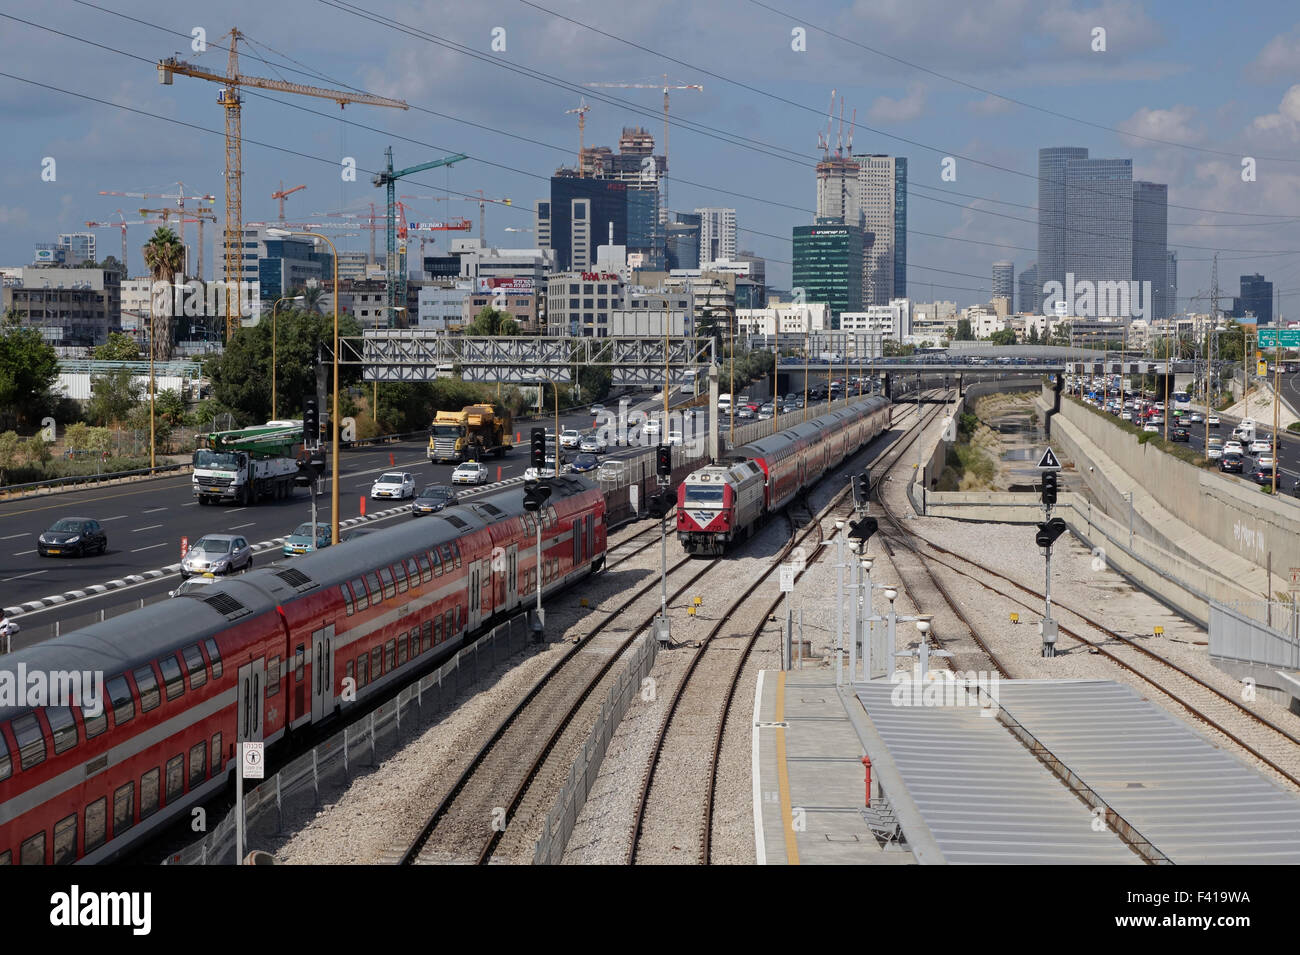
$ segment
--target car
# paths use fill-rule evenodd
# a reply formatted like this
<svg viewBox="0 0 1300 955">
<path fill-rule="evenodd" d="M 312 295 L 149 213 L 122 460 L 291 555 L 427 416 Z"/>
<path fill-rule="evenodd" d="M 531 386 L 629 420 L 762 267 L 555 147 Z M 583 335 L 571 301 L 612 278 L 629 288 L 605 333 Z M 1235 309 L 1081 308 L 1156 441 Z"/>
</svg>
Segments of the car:
<svg viewBox="0 0 1300 955">
<path fill-rule="evenodd" d="M 606 452 L 608 447 L 605 438 L 597 433 L 593 433 L 582 436 L 578 444 L 578 450 L 581 452 L 595 454 L 602 454 Z"/>
<path fill-rule="evenodd" d="M 181 563 L 180 573 L 183 579 L 205 572 L 211 572 L 218 575 L 250 570 L 253 566 L 253 552 L 245 537 L 229 534 L 206 534 L 189 547 Z"/>
<path fill-rule="evenodd" d="M 1272 484 L 1274 476 L 1274 469 L 1270 466 L 1258 466 L 1258 464 L 1252 472 L 1251 477 L 1254 482 L 1262 486 Z"/>
<path fill-rule="evenodd" d="M 453 472 L 451 478 L 452 484 L 487 484 L 490 477 L 487 467 L 478 461 L 466 461 L 459 465 Z"/>
<path fill-rule="evenodd" d="M 99 522 L 89 518 L 72 517 L 59 519 L 48 529 L 37 537 L 37 550 L 40 557 L 53 556 L 70 556 L 83 557 L 91 553 L 103 554 L 107 549 L 107 536 Z"/>
<path fill-rule="evenodd" d="M 580 453 L 575 458 L 571 466 L 572 471 L 580 473 L 584 473 L 595 471 L 599 466 L 599 462 L 594 454 L 586 453 Z"/>
<path fill-rule="evenodd" d="M 1208 416 L 1208 422 L 1209 427 L 1216 428 L 1220 427 L 1220 420 L 1219 416 L 1213 414 Z"/>
<path fill-rule="evenodd" d="M 416 517 L 439 512 L 449 505 L 456 503 L 458 497 L 457 493 L 451 486 L 436 484 L 424 487 L 416 496 L 412 503 L 412 514 Z"/>
<path fill-rule="evenodd" d="M 596 474 L 596 478 L 601 481 L 609 481 L 613 482 L 620 481 L 624 475 L 625 470 L 625 466 L 624 462 L 617 460 L 606 460 L 599 465 Z"/>
<path fill-rule="evenodd" d="M 644 423 L 644 433 L 647 440 L 656 440 L 660 433 L 660 424 L 658 420 L 651 418 Z"/>
<path fill-rule="evenodd" d="M 1149 421 L 1143 425 L 1143 431 L 1149 433 L 1158 433 L 1162 430 L 1154 423 Z"/>
<path fill-rule="evenodd" d="M 1222 472 L 1242 473 L 1243 467 L 1243 459 L 1240 453 L 1225 450 L 1220 460 L 1219 467 Z"/>
<path fill-rule="evenodd" d="M 560 445 L 564 448 L 577 448 L 581 437 L 580 432 L 576 429 L 571 428 L 562 430 L 560 436 Z"/>
<path fill-rule="evenodd" d="M 1223 454 L 1223 449 L 1221 445 L 1215 445 L 1211 444 L 1206 451 L 1206 456 L 1208 460 L 1218 460 L 1222 458 Z"/>
<path fill-rule="evenodd" d="M 756 412 L 751 408 L 747 406 L 741 406 L 736 412 L 736 417 L 743 419 L 752 419 L 756 417 Z"/>
<path fill-rule="evenodd" d="M 1257 459 L 1256 464 L 1259 467 L 1266 467 L 1270 468 L 1274 467 L 1276 463 L 1271 453 L 1261 453 Z"/>
<path fill-rule="evenodd" d="M 1192 411 L 1189 419 L 1190 423 L 1205 423 L 1205 416 L 1200 412 Z"/>
<path fill-rule="evenodd" d="M 1225 455 L 1232 453 L 1232 454 L 1243 455 L 1245 452 L 1243 446 L 1240 441 L 1234 440 L 1227 440 L 1223 446 L 1223 451 Z"/>
<path fill-rule="evenodd" d="M 168 596 L 172 598 L 179 596 L 195 593 L 203 590 L 217 579 L 215 574 L 208 572 L 182 580 L 176 589 L 168 591 Z"/>
<path fill-rule="evenodd" d="M 596 403 L 590 406 L 590 412 L 591 416 L 595 417 L 606 411 L 604 404 Z"/>
<path fill-rule="evenodd" d="M 1250 445 L 1250 454 L 1256 455 L 1271 451 L 1272 446 L 1270 441 L 1262 437 L 1257 437 Z"/>
<path fill-rule="evenodd" d="M 394 472 L 382 473 L 372 484 L 370 495 L 372 499 L 392 498 L 403 499 L 415 496 L 415 480 L 412 474 L 405 472 Z"/>
<path fill-rule="evenodd" d="M 313 542 L 312 522 L 308 521 L 300 524 L 284 541 L 282 549 L 284 556 L 288 557 L 312 552 L 330 545 L 332 537 L 331 527 L 328 522 L 317 522 L 314 544 Z"/>
<path fill-rule="evenodd" d="M 769 401 L 762 404 L 760 408 L 758 409 L 760 416 L 765 414 L 769 417 L 771 416 L 775 409 L 774 403 Z"/>
<path fill-rule="evenodd" d="M 1181 427 L 1176 427 L 1171 430 L 1170 436 L 1171 440 L 1177 442 L 1186 442 L 1190 441 L 1190 433 L 1187 428 Z"/>
<path fill-rule="evenodd" d="M 1127 410 L 1121 412 L 1120 416 L 1122 420 L 1131 422 L 1133 419 L 1133 415 L 1131 411 Z"/>
</svg>

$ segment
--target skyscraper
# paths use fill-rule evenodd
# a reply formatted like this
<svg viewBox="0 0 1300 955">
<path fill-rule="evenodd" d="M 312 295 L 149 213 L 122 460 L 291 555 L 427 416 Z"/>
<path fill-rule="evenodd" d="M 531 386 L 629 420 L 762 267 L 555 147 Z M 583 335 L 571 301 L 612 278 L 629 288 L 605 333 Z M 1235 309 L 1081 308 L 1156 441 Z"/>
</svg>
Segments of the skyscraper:
<svg viewBox="0 0 1300 955">
<path fill-rule="evenodd" d="M 859 164 L 857 205 L 861 215 L 861 225 L 873 238 L 865 267 L 866 297 L 865 305 L 886 305 L 892 299 L 906 297 L 907 225 L 907 158 L 872 154 L 851 157 Z"/>
<path fill-rule="evenodd" d="M 701 260 L 700 247 L 701 217 L 691 213 L 675 213 L 673 222 L 667 225 L 667 235 L 666 268 L 671 269 L 697 269 Z"/>
<path fill-rule="evenodd" d="M 701 218 L 700 249 L 701 262 L 733 258 L 736 251 L 736 219 L 735 210 L 730 208 L 699 208 L 694 211 Z"/>
<path fill-rule="evenodd" d="M 573 175 L 564 175 L 551 178 L 550 223 L 550 247 L 556 251 L 557 270 L 585 269 L 595 262 L 595 247 L 607 243 L 611 223 L 613 228 L 613 244 L 626 246 L 628 231 L 628 186 L 624 182 L 602 179 L 580 179 Z"/>
<path fill-rule="evenodd" d="M 1066 173 L 1066 272 L 1073 275 L 1073 283 L 1092 282 L 1095 289 L 1100 282 L 1128 282 L 1133 278 L 1134 186 L 1132 176 L 1132 161 L 1125 159 L 1085 159 L 1068 162 Z M 1103 303 L 1101 295 L 1090 313 L 1093 318 L 1110 313 L 1109 304 Z M 1089 312 L 1086 306 L 1075 310 Z"/>
<path fill-rule="evenodd" d="M 817 165 L 817 218 L 833 220 L 847 224 L 862 226 L 859 202 L 859 164 L 854 160 L 837 156 L 828 158 Z"/>
<path fill-rule="evenodd" d="M 1177 253 L 1173 251 L 1167 251 L 1166 279 L 1165 283 L 1166 293 L 1166 302 L 1170 317 L 1178 313 Z"/>
<path fill-rule="evenodd" d="M 1014 312 L 1015 308 L 1014 263 L 1009 261 L 999 261 L 992 264 L 992 298 L 1006 298 L 1010 311 Z"/>
<path fill-rule="evenodd" d="M 1039 149 L 1038 178 L 1038 241 L 1037 280 L 1040 292 L 1035 295 L 1040 308 L 1044 297 L 1041 291 L 1049 282 L 1058 282 L 1064 288 L 1066 268 L 1066 172 L 1070 161 L 1087 159 L 1088 149 L 1079 147 L 1055 147 Z"/>
<path fill-rule="evenodd" d="M 1038 279 L 1038 268 L 1037 263 L 1032 263 L 1022 270 L 1018 282 L 1018 310 L 1023 313 L 1032 314 L 1042 314 L 1042 301 L 1043 297 Z"/>
<path fill-rule="evenodd" d="M 1235 299 L 1234 316 L 1240 318 L 1250 314 L 1254 315 L 1258 324 L 1268 325 L 1273 323 L 1273 283 L 1265 280 L 1262 274 L 1240 276 L 1240 295 Z"/>
<path fill-rule="evenodd" d="M 796 297 L 802 289 L 802 301 L 808 303 L 826 303 L 831 311 L 832 327 L 837 329 L 840 312 L 862 310 L 863 230 L 855 226 L 843 225 L 794 226 L 793 233 L 793 260 L 792 279 Z"/>
<path fill-rule="evenodd" d="M 1141 289 L 1151 288 L 1150 314 L 1157 319 L 1167 318 L 1174 313 L 1174 306 L 1170 299 L 1168 281 L 1167 216 L 1167 185 L 1137 180 L 1133 185 L 1133 245 L 1132 280 L 1138 282 Z"/>
</svg>

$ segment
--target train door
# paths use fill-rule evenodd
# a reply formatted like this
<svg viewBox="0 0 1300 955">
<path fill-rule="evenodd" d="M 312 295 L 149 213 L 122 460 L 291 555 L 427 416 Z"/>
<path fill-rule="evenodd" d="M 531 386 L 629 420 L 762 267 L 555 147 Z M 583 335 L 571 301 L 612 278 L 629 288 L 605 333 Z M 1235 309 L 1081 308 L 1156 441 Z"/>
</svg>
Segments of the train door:
<svg viewBox="0 0 1300 955">
<path fill-rule="evenodd" d="M 504 607 L 507 612 L 514 610 L 520 602 L 518 580 L 518 543 L 512 543 L 506 548 L 504 573 L 505 583 L 505 590 Z"/>
<path fill-rule="evenodd" d="M 477 628 L 482 620 L 482 561 L 472 561 L 468 566 L 468 627 L 471 631 Z"/>
<path fill-rule="evenodd" d="M 332 713 L 334 708 L 334 684 L 333 653 L 334 624 L 312 633 L 312 683 L 311 714 L 313 723 L 321 721 Z"/>
<path fill-rule="evenodd" d="M 265 693 L 265 658 L 259 658 L 240 667 L 238 673 L 238 709 L 237 742 L 260 742 L 264 739 L 263 712 Z"/>
</svg>

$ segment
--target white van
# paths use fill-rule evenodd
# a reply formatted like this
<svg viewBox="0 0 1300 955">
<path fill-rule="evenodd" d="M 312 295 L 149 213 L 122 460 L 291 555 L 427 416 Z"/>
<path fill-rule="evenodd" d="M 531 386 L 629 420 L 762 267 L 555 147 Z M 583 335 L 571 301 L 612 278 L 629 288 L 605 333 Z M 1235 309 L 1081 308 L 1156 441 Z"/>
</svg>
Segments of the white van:
<svg viewBox="0 0 1300 955">
<path fill-rule="evenodd" d="M 1251 418 L 1245 418 L 1233 429 L 1233 436 L 1241 440 L 1244 445 L 1248 445 L 1256 439 L 1256 422 Z"/>
<path fill-rule="evenodd" d="M 718 398 L 718 404 L 720 409 L 725 410 L 729 410 L 732 403 L 732 397 L 730 393 L 721 393 Z"/>
</svg>

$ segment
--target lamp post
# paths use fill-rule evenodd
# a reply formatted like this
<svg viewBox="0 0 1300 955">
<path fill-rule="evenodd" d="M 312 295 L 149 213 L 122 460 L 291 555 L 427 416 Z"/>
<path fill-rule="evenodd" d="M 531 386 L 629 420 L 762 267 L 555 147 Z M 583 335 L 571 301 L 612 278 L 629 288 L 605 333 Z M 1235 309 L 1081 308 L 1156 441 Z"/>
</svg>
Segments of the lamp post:
<svg viewBox="0 0 1300 955">
<path fill-rule="evenodd" d="M 297 232 L 273 227 L 267 229 L 267 234 L 279 237 L 296 235 L 326 242 L 332 250 L 333 283 L 332 384 L 331 437 L 331 542 L 335 547 L 340 543 L 339 520 L 339 382 L 338 349 L 338 303 L 339 297 L 338 274 L 338 254 L 333 242 L 326 235 L 310 232 Z"/>
<path fill-rule="evenodd" d="M 372 382 L 372 422 L 377 422 L 377 413 L 378 403 L 377 388 L 378 380 L 376 377 Z M 376 310 L 383 310 L 395 312 L 403 312 L 407 311 L 406 306 L 381 306 Z"/>
<path fill-rule="evenodd" d="M 275 420 L 278 416 L 277 391 L 277 310 L 280 303 L 286 301 L 302 301 L 305 296 L 285 296 L 280 298 L 273 304 L 272 317 L 273 330 L 272 335 L 272 343 L 273 349 L 271 369 L 272 397 L 271 418 Z"/>
</svg>

